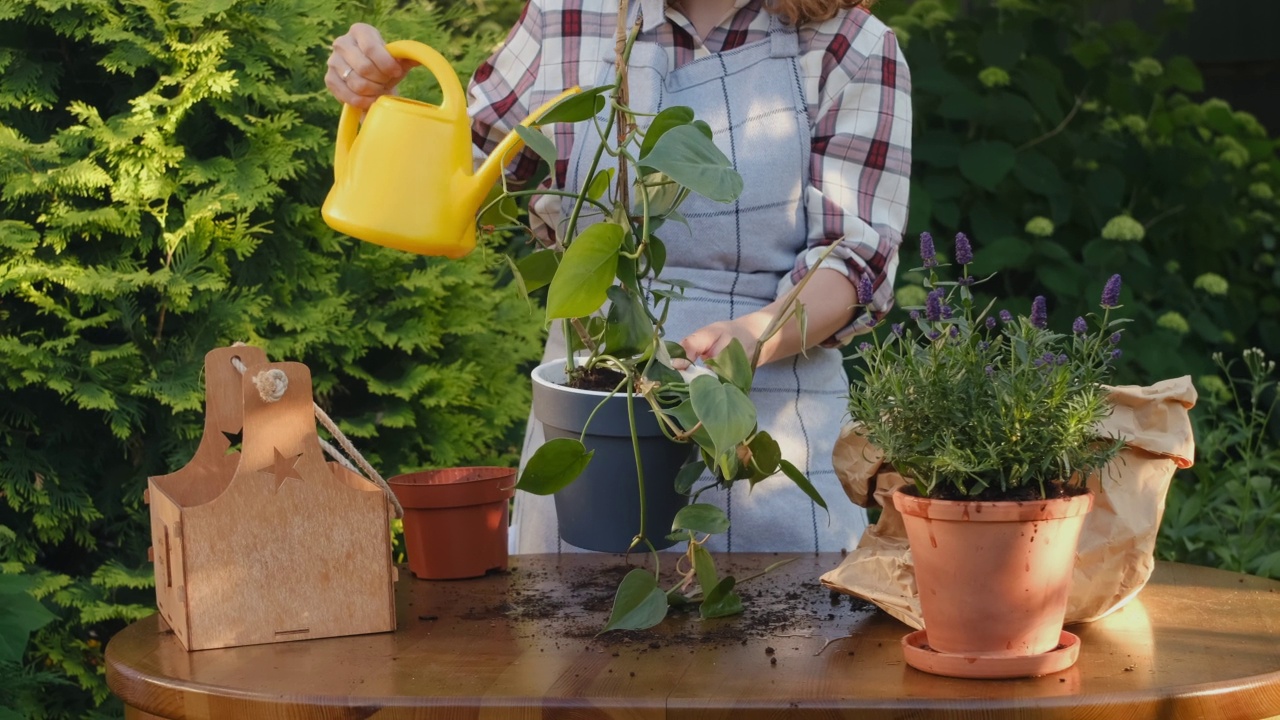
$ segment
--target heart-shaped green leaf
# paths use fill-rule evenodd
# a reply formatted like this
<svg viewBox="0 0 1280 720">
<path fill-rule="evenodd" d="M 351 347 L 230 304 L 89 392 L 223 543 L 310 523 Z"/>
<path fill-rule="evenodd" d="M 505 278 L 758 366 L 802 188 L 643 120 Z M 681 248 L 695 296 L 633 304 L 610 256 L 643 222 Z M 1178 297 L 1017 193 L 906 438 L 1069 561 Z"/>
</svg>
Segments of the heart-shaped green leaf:
<svg viewBox="0 0 1280 720">
<path fill-rule="evenodd" d="M 664 109 L 655 116 L 645 133 L 641 146 L 640 159 L 644 158 L 653 148 L 662 135 L 673 128 L 691 123 L 694 119 L 694 112 L 691 108 L 684 106 L 673 106 Z"/>
<path fill-rule="evenodd" d="M 676 419 L 682 429 L 687 432 L 698 425 L 698 418 L 691 401 L 686 400 L 673 407 L 667 409 L 667 413 Z M 709 453 L 715 453 L 714 443 L 705 426 L 693 431 L 690 437 L 703 449 Z M 711 377 L 706 379 L 713 380 Z"/>
<path fill-rule="evenodd" d="M 731 616 L 743 612 L 743 607 L 741 599 L 737 593 L 732 591 L 737 581 L 731 576 L 727 576 L 720 581 L 711 592 L 707 594 L 700 606 L 700 613 L 703 619 Z"/>
<path fill-rule="evenodd" d="M 37 584 L 31 576 L 13 574 L 0 574 L 0 662 L 20 663 L 23 657 L 31 634 L 57 617 L 29 592 Z"/>
<path fill-rule="evenodd" d="M 727 531 L 729 527 L 729 520 L 724 510 L 714 505 L 703 503 L 694 503 L 683 507 L 676 513 L 672 526 L 672 530 L 685 529 L 710 534 L 718 534 Z"/>
<path fill-rule="evenodd" d="M 613 630 L 634 630 L 645 629 L 655 626 L 665 618 L 668 606 L 667 594 L 658 587 L 656 579 L 652 574 L 640 568 L 632 570 L 626 575 L 618 588 L 609 621 L 601 632 L 607 632 Z"/>
<path fill-rule="evenodd" d="M 612 285 L 616 272 L 624 231 L 621 226 L 611 223 L 598 223 L 586 229 L 570 244 L 550 285 L 547 301 L 547 316 L 549 320 L 587 316 L 599 309 L 605 301 L 607 288 Z"/>
<path fill-rule="evenodd" d="M 676 492 L 686 496 L 690 494 L 693 486 L 706 469 L 705 463 L 698 461 L 694 461 L 683 466 L 678 473 L 675 479 L 674 484 Z"/>
<path fill-rule="evenodd" d="M 653 339 L 653 324 L 648 316 L 641 300 L 636 294 L 616 285 L 607 288 L 607 295 L 611 303 L 605 333 L 605 351 L 621 358 L 636 354 L 647 347 Z"/>
<path fill-rule="evenodd" d="M 588 197 L 597 201 L 607 191 L 615 171 L 613 167 L 598 172 L 589 185 L 588 190 Z"/>
<path fill-rule="evenodd" d="M 742 178 L 719 148 L 697 128 L 692 125 L 682 125 L 671 129 L 662 135 L 644 160 L 644 166 L 664 173 L 681 185 L 712 200 L 720 202 L 731 202 L 739 196 L 743 187 Z"/>
<path fill-rule="evenodd" d="M 591 459 L 594 451 L 588 452 L 580 441 L 570 438 L 556 438 L 548 441 L 539 447 L 527 463 L 516 485 L 516 490 L 521 490 L 537 495 L 548 495 L 556 492 L 565 487 L 578 477 Z"/>
<path fill-rule="evenodd" d="M 813 502 L 827 511 L 829 516 L 829 510 L 824 500 L 806 476 L 802 473 L 792 464 L 785 460 L 781 460 L 779 464 L 784 474 L 794 482 Z"/>
<path fill-rule="evenodd" d="M 565 98 L 550 108 L 534 121 L 536 125 L 545 125 L 555 123 L 571 123 L 586 120 L 597 115 L 604 108 L 606 101 L 605 94 L 613 89 L 613 85 L 605 85 L 580 92 Z"/>
<path fill-rule="evenodd" d="M 528 147 L 532 150 L 553 168 L 557 160 L 557 153 L 555 145 L 552 141 L 538 131 L 522 125 L 517 125 L 515 131 Z"/>
<path fill-rule="evenodd" d="M 748 437 L 755 428 L 757 419 L 755 407 L 748 397 L 737 387 L 703 374 L 690 382 L 690 398 L 694 411 L 708 433 L 714 445 L 717 457 L 727 453 Z"/>
<path fill-rule="evenodd" d="M 712 556 L 705 547 L 698 545 L 694 547 L 693 558 L 695 573 L 704 598 L 708 597 L 718 584 L 719 580 Z"/>
<path fill-rule="evenodd" d="M 546 286 L 552 281 L 558 266 L 556 253 L 550 249 L 536 251 L 522 258 L 516 262 L 516 268 L 521 279 L 526 292 L 531 292 Z"/>
<path fill-rule="evenodd" d="M 780 447 L 776 441 L 766 432 L 758 432 L 752 439 L 750 443 L 752 474 L 750 478 L 752 485 L 764 479 L 777 472 L 782 459 Z"/>
<path fill-rule="evenodd" d="M 733 338 L 728 346 L 723 349 L 716 357 L 707 360 L 706 364 L 722 378 L 728 381 L 745 393 L 750 393 L 752 385 L 753 377 L 750 361 L 742 344 L 737 338 Z"/>
</svg>

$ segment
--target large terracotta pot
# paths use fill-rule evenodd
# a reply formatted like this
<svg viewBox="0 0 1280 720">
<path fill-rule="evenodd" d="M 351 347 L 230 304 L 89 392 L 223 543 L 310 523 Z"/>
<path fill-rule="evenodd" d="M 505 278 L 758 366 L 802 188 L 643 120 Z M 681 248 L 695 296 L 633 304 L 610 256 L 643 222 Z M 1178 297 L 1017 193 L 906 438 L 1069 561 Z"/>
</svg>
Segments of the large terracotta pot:
<svg viewBox="0 0 1280 720">
<path fill-rule="evenodd" d="M 393 477 L 387 482 L 404 508 L 403 526 L 409 568 L 415 576 L 424 579 L 452 579 L 482 576 L 491 570 L 508 568 L 508 500 L 514 495 L 515 471 L 509 468 L 493 467 L 464 467 L 422 471 Z"/>
<path fill-rule="evenodd" d="M 1092 492 L 1059 499 L 1012 502 L 949 501 L 920 498 L 908 485 L 894 493 L 894 505 L 903 515 L 909 539 L 925 630 L 904 637 L 904 650 L 909 665 L 936 674 L 966 677 L 1020 677 L 1040 675 L 1070 667 L 1078 656 L 1079 638 L 1062 630 L 1074 567 L 1076 549 L 1085 515 L 1093 505 Z"/>
</svg>

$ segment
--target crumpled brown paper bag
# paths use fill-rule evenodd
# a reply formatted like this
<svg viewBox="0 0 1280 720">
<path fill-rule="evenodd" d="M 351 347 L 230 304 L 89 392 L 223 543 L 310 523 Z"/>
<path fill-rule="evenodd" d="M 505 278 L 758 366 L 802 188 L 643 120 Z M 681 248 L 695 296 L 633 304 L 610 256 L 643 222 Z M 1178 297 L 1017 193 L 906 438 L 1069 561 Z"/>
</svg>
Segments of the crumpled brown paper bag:
<svg viewBox="0 0 1280 720">
<path fill-rule="evenodd" d="M 1128 445 L 1102 473 L 1088 482 L 1096 500 L 1082 531 L 1066 618 L 1067 623 L 1095 621 L 1123 606 L 1145 586 L 1154 568 L 1154 549 L 1170 481 L 1177 468 L 1191 467 L 1195 446 L 1188 411 L 1195 404 L 1196 392 L 1188 375 L 1147 386 L 1123 386 L 1112 388 L 1113 413 L 1102 425 L 1104 433 L 1124 438 Z M 891 499 L 892 491 L 907 482 L 902 476 L 882 466 L 882 453 L 863 438 L 852 424 L 844 428 L 832 454 L 835 469 L 849 498 L 861 507 L 883 507 L 879 521 L 865 532 L 857 548 L 835 569 L 822 576 L 821 582 L 829 588 L 867 599 L 913 628 L 923 628 L 910 551 L 903 522 Z"/>
</svg>

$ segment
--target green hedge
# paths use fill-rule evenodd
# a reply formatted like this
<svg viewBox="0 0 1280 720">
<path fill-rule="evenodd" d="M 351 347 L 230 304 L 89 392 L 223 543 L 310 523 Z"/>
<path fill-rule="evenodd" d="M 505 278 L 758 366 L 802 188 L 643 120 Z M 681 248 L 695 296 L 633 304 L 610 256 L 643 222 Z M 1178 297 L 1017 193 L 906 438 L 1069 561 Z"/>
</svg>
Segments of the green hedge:
<svg viewBox="0 0 1280 720">
<path fill-rule="evenodd" d="M 189 460 L 203 425 L 202 361 L 206 350 L 238 340 L 263 346 L 271 358 L 303 361 L 312 368 L 318 400 L 385 474 L 427 466 L 514 462 L 529 397 L 522 367 L 539 353 L 538 324 L 517 291 L 498 279 L 499 258 L 487 251 L 457 263 L 420 258 L 348 240 L 324 227 L 317 209 L 331 182 L 330 158 L 338 108 L 321 81 L 331 40 L 357 18 L 374 20 L 392 36 L 417 38 L 445 51 L 467 73 L 498 39 L 497 28 L 462 6 L 444 14 L 404 3 L 303 0 L 86 0 L 70 3 L 42 0 L 0 4 L 0 571 L 0 717 L 74 717 L 117 714 L 102 675 L 102 644 L 125 623 L 153 612 L 151 566 L 145 562 L 149 519 L 140 499 L 147 476 L 171 471 Z M 58 618 L 34 633 L 22 665 L 22 642 L 46 617 L 17 599 L 34 596 Z M 432 81 L 419 72 L 408 92 L 425 92 Z"/>
</svg>

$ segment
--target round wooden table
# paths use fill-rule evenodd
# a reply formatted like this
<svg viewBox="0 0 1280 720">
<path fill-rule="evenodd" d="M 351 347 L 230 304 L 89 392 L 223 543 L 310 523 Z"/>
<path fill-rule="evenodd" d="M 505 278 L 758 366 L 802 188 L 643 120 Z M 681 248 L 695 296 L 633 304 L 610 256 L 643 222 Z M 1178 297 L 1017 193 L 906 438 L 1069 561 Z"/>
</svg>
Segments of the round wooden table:
<svg viewBox="0 0 1280 720">
<path fill-rule="evenodd" d="M 189 652 L 151 616 L 116 634 L 106 650 L 108 684 L 127 703 L 127 719 L 198 719 L 483 718 L 958 718 L 1264 718 L 1280 715 L 1280 582 L 1193 566 L 1159 563 L 1151 582 L 1128 607 L 1100 621 L 1071 628 L 1083 639 L 1080 661 L 1067 671 L 1040 678 L 996 681 L 959 680 L 926 675 L 905 665 L 898 642 L 909 628 L 872 607 L 827 592 L 816 578 L 840 562 L 839 555 L 805 556 L 742 586 L 746 615 L 704 622 L 694 612 L 678 614 L 653 631 L 594 636 L 607 617 L 613 587 L 626 568 L 618 556 L 590 554 L 514 557 L 511 572 L 468 581 L 425 582 L 403 573 L 398 588 L 398 630 L 392 633 Z M 743 577 L 785 555 L 722 556 L 722 573 Z"/>
</svg>

